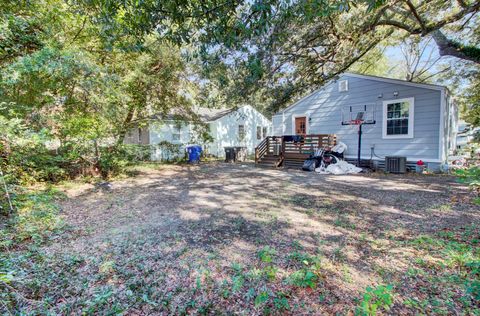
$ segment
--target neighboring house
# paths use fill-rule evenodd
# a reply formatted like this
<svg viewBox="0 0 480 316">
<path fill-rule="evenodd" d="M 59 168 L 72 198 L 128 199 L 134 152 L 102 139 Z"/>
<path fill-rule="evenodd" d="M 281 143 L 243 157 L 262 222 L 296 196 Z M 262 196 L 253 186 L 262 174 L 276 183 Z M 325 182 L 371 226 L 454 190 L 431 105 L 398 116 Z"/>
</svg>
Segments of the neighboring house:
<svg viewBox="0 0 480 316">
<path fill-rule="evenodd" d="M 201 144 L 206 153 L 218 157 L 225 157 L 224 147 L 231 146 L 237 146 L 246 147 L 249 154 L 253 154 L 256 146 L 267 136 L 271 133 L 272 123 L 266 117 L 249 105 L 246 105 L 238 108 L 224 109 L 196 108 L 193 112 L 198 117 L 198 122 L 170 115 L 164 118 L 158 117 L 150 123 L 147 128 L 136 128 L 131 130 L 125 139 L 125 143 L 134 144 L 156 145 L 152 153 L 152 160 L 168 160 L 185 154 L 185 146 L 191 144 Z M 205 131 L 209 134 L 210 141 L 207 141 L 203 135 Z"/>
<path fill-rule="evenodd" d="M 356 158 L 358 146 L 358 126 L 341 124 L 350 119 L 355 119 L 359 112 L 364 112 L 364 118 L 375 123 L 363 126 L 361 159 L 377 161 L 382 161 L 387 156 L 405 156 L 410 164 L 422 159 L 432 169 L 437 170 L 447 162 L 448 156 L 455 151 L 458 114 L 457 109 L 446 87 L 436 85 L 416 83 L 393 79 L 349 73 L 345 73 L 314 92 L 273 116 L 273 136 L 301 134 L 337 134 L 337 141 L 347 144 L 346 158 Z"/>
</svg>

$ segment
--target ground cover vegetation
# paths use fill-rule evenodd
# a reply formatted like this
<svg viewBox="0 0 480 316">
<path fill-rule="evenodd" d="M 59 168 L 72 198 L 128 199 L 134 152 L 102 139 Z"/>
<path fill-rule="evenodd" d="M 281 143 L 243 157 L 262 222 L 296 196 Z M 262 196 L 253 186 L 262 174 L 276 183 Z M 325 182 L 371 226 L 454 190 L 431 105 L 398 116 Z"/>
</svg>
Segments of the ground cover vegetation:
<svg viewBox="0 0 480 316">
<path fill-rule="evenodd" d="M 318 314 L 367 315 L 390 314 L 475 314 L 479 312 L 479 254 L 480 219 L 468 187 L 446 176 L 396 176 L 376 174 L 360 176 L 326 176 L 320 183 L 316 175 L 220 164 L 207 164 L 198 166 L 166 165 L 145 167 L 136 170 L 137 176 L 113 181 L 111 189 L 88 184 L 66 184 L 39 193 L 27 194 L 16 202 L 20 214 L 16 232 L 2 233 L 0 279 L 2 311 L 24 314 L 109 314 L 116 313 L 139 314 Z M 385 189 L 394 183 L 396 190 Z"/>
<path fill-rule="evenodd" d="M 446 178 L 406 179 L 406 189 L 424 192 L 419 204 L 409 197 L 373 188 L 372 196 L 364 196 L 355 185 L 340 183 L 340 198 L 330 199 L 329 187 L 317 187 L 317 196 L 312 196 L 285 174 L 272 173 L 282 181 L 270 182 L 272 174 L 249 171 L 252 179 L 276 185 L 267 190 L 235 171 L 205 167 L 193 168 L 153 165 L 142 171 L 130 169 L 149 157 L 150 147 L 126 145 L 122 142 L 131 128 L 146 126 L 154 114 L 168 114 L 172 109 L 196 122 L 193 104 L 220 107 L 249 102 L 268 115 L 345 70 L 386 75 L 389 69 L 384 48 L 401 43 L 408 43 L 406 66 L 402 79 L 430 82 L 435 75 L 458 91 L 467 121 L 479 125 L 478 24 L 479 3 L 472 1 L 294 1 L 171 1 L 38 0 L 0 2 L 0 164 L 1 172 L 0 229 L 0 311 L 7 314 L 130 313 L 204 314 L 225 312 L 259 314 L 337 313 L 366 315 L 393 313 L 479 314 L 478 192 L 479 168 L 457 174 L 471 190 Z M 435 71 L 428 64 L 418 68 L 423 41 L 429 38 L 448 63 Z M 232 182 L 226 192 L 220 187 L 231 180 L 229 172 L 244 180 L 245 194 L 232 210 L 224 194 L 239 194 Z M 386 211 L 402 214 L 389 221 L 375 222 Z M 107 186 L 87 184 L 116 179 L 113 191 Z M 424 214 L 432 215 L 440 222 L 436 227 Z M 407 226 L 420 218 L 425 227 Z M 205 181 L 205 189 L 192 184 L 192 180 Z M 185 201 L 178 198 L 190 192 L 195 198 Z M 136 178 L 114 178 L 126 172 Z M 365 200 L 375 201 L 375 209 L 370 209 Z M 387 264 L 392 256 L 399 267 Z M 310 231 L 314 228 L 325 233 L 321 236 Z M 361 207 L 351 199 L 362 199 Z M 281 190 L 280 198 L 270 194 Z M 137 205 L 139 196 L 147 198 Z M 390 200 L 381 202 L 384 193 Z"/>
</svg>

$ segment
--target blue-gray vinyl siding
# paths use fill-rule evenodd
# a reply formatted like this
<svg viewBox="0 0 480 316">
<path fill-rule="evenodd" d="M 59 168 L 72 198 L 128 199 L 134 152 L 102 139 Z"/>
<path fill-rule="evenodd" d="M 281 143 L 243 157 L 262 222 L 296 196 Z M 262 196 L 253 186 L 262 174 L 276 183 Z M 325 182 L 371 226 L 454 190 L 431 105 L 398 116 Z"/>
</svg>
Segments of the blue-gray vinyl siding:
<svg viewBox="0 0 480 316">
<path fill-rule="evenodd" d="M 415 161 L 419 159 L 439 160 L 439 139 L 440 135 L 441 91 L 430 89 L 344 75 L 341 79 L 348 79 L 348 92 L 338 92 L 338 82 L 333 81 L 318 91 L 302 99 L 291 107 L 286 109 L 284 113 L 280 112 L 273 116 L 274 135 L 292 135 L 292 116 L 309 115 L 308 134 L 336 134 L 338 140 L 348 145 L 347 156 L 355 156 L 357 151 L 357 126 L 342 125 L 342 107 L 351 105 L 374 104 L 376 125 L 363 125 L 362 148 L 362 158 L 369 159 L 371 155 L 371 147 L 374 146 L 376 155 L 380 157 L 395 155 L 406 156 L 409 161 Z M 413 138 L 397 139 L 384 139 L 382 135 L 383 117 L 383 101 L 398 99 L 410 98 L 414 97 L 414 125 Z M 397 98 L 392 95 L 395 91 L 399 92 Z M 379 98 L 379 94 L 384 96 Z"/>
</svg>

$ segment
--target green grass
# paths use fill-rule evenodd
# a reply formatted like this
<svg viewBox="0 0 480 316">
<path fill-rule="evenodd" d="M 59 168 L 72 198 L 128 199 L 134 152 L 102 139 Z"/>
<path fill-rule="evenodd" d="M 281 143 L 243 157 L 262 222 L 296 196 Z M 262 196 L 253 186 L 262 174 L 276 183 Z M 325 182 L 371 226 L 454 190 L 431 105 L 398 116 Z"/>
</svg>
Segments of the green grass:
<svg viewBox="0 0 480 316">
<path fill-rule="evenodd" d="M 276 225 L 261 226 L 261 232 L 271 234 L 252 239 L 232 257 L 219 246 L 207 243 L 205 248 L 199 246 L 202 229 L 185 232 L 181 227 L 168 232 L 146 227 L 142 234 L 130 235 L 115 227 L 116 236 L 103 236 L 102 242 L 85 248 L 87 252 L 77 253 L 59 248 L 53 251 L 49 246 L 69 238 L 83 238 L 82 235 L 63 234 L 65 229 L 57 202 L 63 197 L 53 189 L 37 192 L 23 192 L 16 197 L 17 214 L 1 232 L 0 277 L 0 313 L 8 310 L 15 314 L 127 314 L 135 310 L 143 310 L 150 314 L 201 315 L 223 314 L 226 308 L 250 314 L 330 314 L 333 306 L 342 314 L 355 313 L 359 315 L 392 314 L 479 314 L 480 288 L 480 228 L 476 225 L 464 225 L 433 232 L 427 229 L 399 234 L 394 230 L 380 234 L 375 231 L 362 231 L 363 224 L 357 215 L 332 206 L 324 211 L 326 218 L 322 223 L 341 237 L 328 239 L 320 229 L 309 235 L 298 235 L 296 240 L 276 235 Z M 299 201 L 295 207 L 295 212 L 314 213 L 309 221 L 322 220 L 321 215 L 312 203 Z M 228 219 L 231 231 L 243 231 L 250 223 L 247 217 L 233 216 Z M 357 281 L 368 276 L 357 274 L 364 267 L 371 281 L 379 285 L 358 290 Z M 121 196 L 111 202 L 122 208 L 127 202 L 125 197 Z M 388 223 L 390 228 L 403 228 L 394 223 Z M 270 218 L 271 214 L 263 213 L 262 218 Z"/>
<path fill-rule="evenodd" d="M 0 249 L 6 250 L 21 244 L 25 245 L 26 242 L 38 245 L 44 242 L 55 233 L 64 228 L 62 219 L 59 216 L 60 209 L 56 201 L 64 197 L 62 193 L 52 188 L 48 188 L 41 191 L 30 191 L 23 189 L 15 195 L 13 202 L 15 210 L 14 214 L 9 218 L 6 227 L 0 230 Z"/>
<path fill-rule="evenodd" d="M 480 230 L 478 226 L 472 225 L 463 228 L 444 231 L 431 235 L 422 235 L 405 242 L 422 252 L 412 263 L 405 273 L 406 281 L 412 287 L 424 293 L 422 300 L 405 293 L 405 305 L 422 313 L 450 314 L 455 305 L 461 304 L 464 314 L 479 314 L 480 310 L 477 305 L 480 299 L 480 251 L 478 238 Z"/>
</svg>

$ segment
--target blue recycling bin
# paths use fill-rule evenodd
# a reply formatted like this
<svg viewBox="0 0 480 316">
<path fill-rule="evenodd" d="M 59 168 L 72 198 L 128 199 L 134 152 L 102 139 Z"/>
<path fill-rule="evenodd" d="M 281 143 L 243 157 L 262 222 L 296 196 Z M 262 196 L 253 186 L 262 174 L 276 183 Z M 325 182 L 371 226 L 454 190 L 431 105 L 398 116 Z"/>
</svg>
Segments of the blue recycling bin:
<svg viewBox="0 0 480 316">
<path fill-rule="evenodd" d="M 202 147 L 199 145 L 189 145 L 191 146 L 187 146 L 188 160 L 189 163 L 199 163 L 201 154 L 202 152 Z"/>
</svg>

